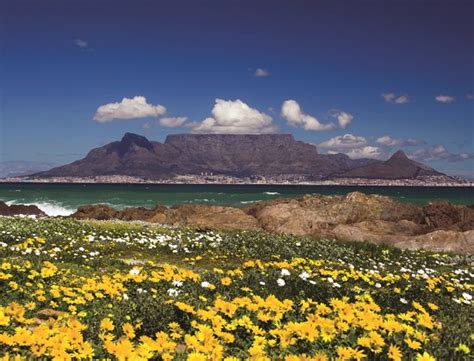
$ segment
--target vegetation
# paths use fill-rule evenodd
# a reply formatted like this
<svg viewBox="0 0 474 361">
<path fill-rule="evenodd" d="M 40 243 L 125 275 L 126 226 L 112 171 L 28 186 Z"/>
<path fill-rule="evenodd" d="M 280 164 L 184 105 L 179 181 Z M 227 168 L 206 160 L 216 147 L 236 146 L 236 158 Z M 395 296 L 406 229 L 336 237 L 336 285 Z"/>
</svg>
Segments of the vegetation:
<svg viewBox="0 0 474 361">
<path fill-rule="evenodd" d="M 197 360 L 279 359 L 290 360 L 403 360 L 470 360 L 474 340 L 472 302 L 473 256 L 438 254 L 425 251 L 411 252 L 365 244 L 272 235 L 255 232 L 218 232 L 168 228 L 139 224 L 107 222 L 85 222 L 57 219 L 0 218 L 0 356 L 7 360 L 14 356 L 66 359 L 115 358 L 122 360 L 158 359 Z"/>
</svg>

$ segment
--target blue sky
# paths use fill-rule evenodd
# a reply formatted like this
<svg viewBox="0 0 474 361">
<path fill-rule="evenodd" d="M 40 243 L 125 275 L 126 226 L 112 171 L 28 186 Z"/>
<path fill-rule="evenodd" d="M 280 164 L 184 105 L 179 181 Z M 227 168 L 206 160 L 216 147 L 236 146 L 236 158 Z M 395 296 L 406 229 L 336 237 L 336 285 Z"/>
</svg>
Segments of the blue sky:
<svg viewBox="0 0 474 361">
<path fill-rule="evenodd" d="M 473 19 L 474 5 L 473 1 L 336 1 L 116 1 L 0 1 L 1 57 L 0 161 L 11 160 L 45 161 L 61 164 L 80 158 L 90 149 L 118 139 L 127 131 L 142 134 L 154 140 L 164 140 L 167 134 L 189 132 L 271 132 L 292 133 L 297 139 L 320 145 L 321 152 L 344 152 L 352 156 L 384 157 L 402 147 L 414 158 L 450 173 L 474 174 L 474 130 Z M 336 118 L 342 114 L 350 117 L 350 123 L 342 127 Z M 293 101 L 282 115 L 282 104 L 288 100 Z M 145 97 L 146 103 L 135 104 L 136 96 Z M 122 102 L 126 97 L 135 114 Z M 167 109 L 153 113 L 159 104 Z M 97 112 L 100 105 L 107 115 Z"/>
</svg>

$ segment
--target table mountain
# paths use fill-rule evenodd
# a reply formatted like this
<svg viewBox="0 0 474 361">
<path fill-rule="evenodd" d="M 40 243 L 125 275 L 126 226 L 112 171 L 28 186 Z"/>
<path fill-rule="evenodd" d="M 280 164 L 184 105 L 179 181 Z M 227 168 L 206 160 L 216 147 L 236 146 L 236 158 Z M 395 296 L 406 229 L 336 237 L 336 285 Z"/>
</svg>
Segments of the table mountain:
<svg viewBox="0 0 474 361">
<path fill-rule="evenodd" d="M 327 155 L 319 154 L 315 145 L 297 141 L 289 134 L 242 135 L 224 134 L 183 134 L 169 135 L 163 143 L 150 141 L 145 137 L 127 132 L 120 141 L 113 142 L 90 151 L 85 158 L 66 165 L 32 175 L 36 177 L 89 177 L 107 175 L 122 175 L 139 177 L 149 179 L 161 179 L 170 178 L 176 175 L 209 173 L 239 177 L 254 176 L 271 176 L 284 175 L 301 176 L 309 180 L 317 180 L 337 174 L 352 176 L 358 169 L 372 177 L 379 174 L 384 177 L 386 173 L 400 178 L 411 177 L 415 174 L 423 175 L 435 171 L 418 163 L 405 159 L 398 153 L 387 162 L 368 159 L 352 159 L 343 154 Z M 371 170 L 368 174 L 364 169 Z M 422 170 L 417 172 L 418 167 Z"/>
</svg>

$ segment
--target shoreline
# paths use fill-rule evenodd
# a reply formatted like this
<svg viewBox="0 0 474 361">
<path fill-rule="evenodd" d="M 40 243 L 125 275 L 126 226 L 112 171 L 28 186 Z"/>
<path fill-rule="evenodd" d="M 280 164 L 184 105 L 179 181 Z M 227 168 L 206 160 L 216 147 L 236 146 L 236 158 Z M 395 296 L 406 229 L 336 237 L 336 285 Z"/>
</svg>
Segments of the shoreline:
<svg viewBox="0 0 474 361">
<path fill-rule="evenodd" d="M 74 184 L 85 185 L 89 184 L 102 185 L 112 185 L 114 184 L 121 185 L 197 185 L 236 186 L 327 186 L 350 187 L 443 187 L 447 188 L 456 187 L 463 187 L 467 188 L 474 187 L 474 182 L 467 181 L 461 182 L 434 182 L 422 181 L 414 179 L 388 180 L 378 179 L 370 179 L 349 181 L 345 180 L 340 182 L 332 180 L 322 181 L 286 182 L 264 182 L 240 181 L 226 182 L 198 180 L 194 181 L 183 181 L 169 180 L 161 181 L 157 180 L 135 179 L 129 179 L 121 181 L 116 180 L 77 178 L 47 180 L 41 179 L 30 179 L 4 178 L 0 180 L 0 184 L 54 184 L 67 185 Z"/>
</svg>

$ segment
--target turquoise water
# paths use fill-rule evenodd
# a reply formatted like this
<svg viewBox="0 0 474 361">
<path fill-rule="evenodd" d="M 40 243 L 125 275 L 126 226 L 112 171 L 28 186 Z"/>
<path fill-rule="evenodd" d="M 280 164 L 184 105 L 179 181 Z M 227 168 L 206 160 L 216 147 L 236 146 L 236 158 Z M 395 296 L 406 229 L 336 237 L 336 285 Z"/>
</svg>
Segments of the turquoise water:
<svg viewBox="0 0 474 361">
<path fill-rule="evenodd" d="M 98 203 L 105 203 L 117 208 L 136 206 L 152 207 L 157 204 L 168 205 L 192 203 L 229 205 L 242 207 L 257 201 L 285 197 L 298 197 L 305 194 L 318 193 L 326 195 L 343 195 L 349 192 L 358 191 L 370 194 L 379 194 L 393 197 L 401 201 L 422 204 L 435 199 L 444 199 L 456 204 L 474 204 L 474 188 L 466 187 L 398 187 L 338 186 L 276 185 L 164 185 L 98 184 L 43 184 L 5 183 L 0 185 L 0 200 L 10 203 L 27 204 L 35 204 L 49 215 L 64 215 L 72 213 L 79 205 Z"/>
</svg>

